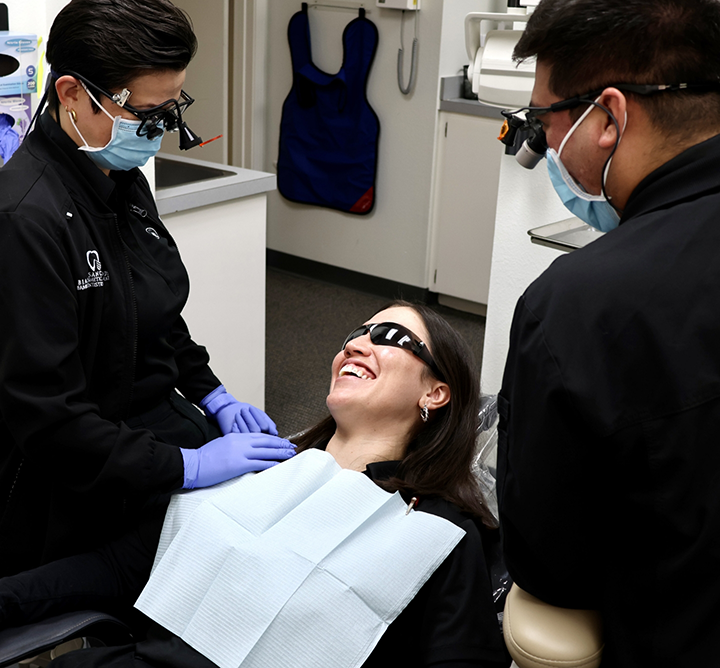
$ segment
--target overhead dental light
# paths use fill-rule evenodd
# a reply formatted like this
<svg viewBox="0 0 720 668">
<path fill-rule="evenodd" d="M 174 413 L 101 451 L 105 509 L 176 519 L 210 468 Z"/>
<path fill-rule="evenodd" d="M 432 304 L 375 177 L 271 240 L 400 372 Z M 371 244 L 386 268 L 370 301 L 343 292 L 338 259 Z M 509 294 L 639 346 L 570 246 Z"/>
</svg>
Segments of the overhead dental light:
<svg viewBox="0 0 720 668">
<path fill-rule="evenodd" d="M 468 70 L 468 78 L 472 83 L 472 90 L 480 101 L 488 105 L 503 108 L 515 108 L 528 105 L 534 83 L 535 65 L 534 60 L 516 64 L 512 59 L 512 53 L 535 6 L 540 0 L 509 0 L 507 12 L 477 12 L 467 14 L 465 18 L 465 44 L 470 63 Z"/>
</svg>

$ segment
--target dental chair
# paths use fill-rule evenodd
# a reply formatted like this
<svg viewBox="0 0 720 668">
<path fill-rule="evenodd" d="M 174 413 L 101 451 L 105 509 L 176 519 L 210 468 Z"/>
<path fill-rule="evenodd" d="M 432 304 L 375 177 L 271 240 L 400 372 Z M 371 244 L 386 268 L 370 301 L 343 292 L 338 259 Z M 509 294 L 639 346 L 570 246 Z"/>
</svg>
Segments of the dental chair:
<svg viewBox="0 0 720 668">
<path fill-rule="evenodd" d="M 125 623 L 108 614 L 92 611 L 84 611 L 63 614 L 23 626 L 0 630 L 0 668 L 4 668 L 20 664 L 20 668 L 44 668 L 51 660 L 64 653 L 88 646 L 110 646 L 127 644 L 133 642 L 132 632 Z M 497 395 L 483 396 L 478 418 L 478 452 L 473 468 L 478 481 L 491 504 L 494 516 L 497 517 L 494 478 L 494 461 L 497 439 L 494 427 L 497 420 Z M 507 620 L 509 599 L 505 600 L 510 583 L 502 558 L 499 540 L 488 542 L 486 559 L 492 567 L 490 573 L 494 591 L 494 601 L 499 614 L 503 609 Z M 518 663 L 519 668 L 533 668 L 559 664 L 544 664 Z M 593 664 L 577 664 L 583 668 L 593 668 Z M 576 664 L 567 664 L 567 668 L 573 668 Z"/>
<path fill-rule="evenodd" d="M 513 668 L 559 668 L 596 668 L 600 665 L 603 647 L 601 618 L 596 611 L 559 608 L 546 603 L 524 591 L 514 583 L 506 597 L 503 621 L 503 633 L 507 648 L 514 661 Z"/>
<path fill-rule="evenodd" d="M 88 646 L 87 639 L 92 638 L 90 644 L 94 646 L 126 644 L 132 642 L 132 635 L 129 628 L 121 621 L 107 614 L 89 611 L 67 613 L 23 626 L 0 630 L 0 668 L 11 666 L 20 662 L 26 666 L 45 666 L 49 661 L 66 652 Z"/>
</svg>

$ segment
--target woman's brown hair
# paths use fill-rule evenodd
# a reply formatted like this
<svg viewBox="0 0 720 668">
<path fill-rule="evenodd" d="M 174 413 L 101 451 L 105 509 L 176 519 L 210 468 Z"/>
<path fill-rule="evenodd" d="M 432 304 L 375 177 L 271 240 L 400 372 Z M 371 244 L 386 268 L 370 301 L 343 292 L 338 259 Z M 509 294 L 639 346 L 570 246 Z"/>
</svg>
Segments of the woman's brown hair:
<svg viewBox="0 0 720 668">
<path fill-rule="evenodd" d="M 428 345 L 439 370 L 450 389 L 451 399 L 446 405 L 435 411 L 432 419 L 420 428 L 407 447 L 405 457 L 400 463 L 394 477 L 386 481 L 378 481 L 379 485 L 391 492 L 399 491 L 405 498 L 440 497 L 456 505 L 463 511 L 479 517 L 490 526 L 494 525 L 471 469 L 474 452 L 480 402 L 479 378 L 472 352 L 466 343 L 445 320 L 425 305 L 398 300 L 390 303 L 377 312 L 396 307 L 411 308 L 421 317 L 428 333 Z M 336 424 L 331 415 L 293 439 L 299 452 L 311 448 L 324 448 L 336 430 Z M 434 375 L 428 366 L 425 373 Z"/>
</svg>

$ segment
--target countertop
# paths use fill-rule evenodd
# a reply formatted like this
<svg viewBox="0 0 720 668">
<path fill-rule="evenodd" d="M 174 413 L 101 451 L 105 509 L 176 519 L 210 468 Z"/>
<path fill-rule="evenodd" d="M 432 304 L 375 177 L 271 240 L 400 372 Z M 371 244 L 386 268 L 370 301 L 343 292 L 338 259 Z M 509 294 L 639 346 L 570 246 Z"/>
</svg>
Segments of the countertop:
<svg viewBox="0 0 720 668">
<path fill-rule="evenodd" d="M 157 157 L 169 161 L 183 163 L 183 167 L 192 166 L 203 167 L 222 171 L 222 175 L 169 187 L 157 187 L 156 192 L 156 200 L 159 213 L 163 215 L 227 201 L 265 193 L 276 189 L 276 175 L 268 173 L 185 157 L 159 153 Z"/>
<path fill-rule="evenodd" d="M 446 77 L 441 77 L 440 98 L 440 110 L 478 116 L 500 120 L 501 122 L 505 119 L 501 114 L 499 108 L 490 106 L 482 103 L 476 99 L 466 99 L 462 97 L 462 75 Z"/>
</svg>

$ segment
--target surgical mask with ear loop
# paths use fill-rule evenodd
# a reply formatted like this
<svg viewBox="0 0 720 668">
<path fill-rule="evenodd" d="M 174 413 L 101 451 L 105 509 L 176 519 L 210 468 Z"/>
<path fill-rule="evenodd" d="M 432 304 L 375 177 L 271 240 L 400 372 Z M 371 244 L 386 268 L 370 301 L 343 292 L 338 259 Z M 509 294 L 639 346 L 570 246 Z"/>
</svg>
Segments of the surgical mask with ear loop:
<svg viewBox="0 0 720 668">
<path fill-rule="evenodd" d="M 137 132 L 142 122 L 125 119 L 119 115 L 114 117 L 102 106 L 85 85 L 81 82 L 84 89 L 93 101 L 113 122 L 111 137 L 108 143 L 103 147 L 91 147 L 78 129 L 72 114 L 68 114 L 71 123 L 85 145 L 78 148 L 83 151 L 102 169 L 126 171 L 145 165 L 150 158 L 155 156 L 161 147 L 162 132 L 152 140 L 145 136 L 138 136 Z"/>
<path fill-rule="evenodd" d="M 563 140 L 557 152 L 553 149 L 548 149 L 546 155 L 549 175 L 554 188 L 565 206 L 577 217 L 589 225 L 603 232 L 607 232 L 619 226 L 620 216 L 610 202 L 605 189 L 606 182 L 609 169 L 627 123 L 627 111 L 625 115 L 625 120 L 622 131 L 612 113 L 605 107 L 598 103 L 599 96 L 578 119 L 571 128 Z M 603 169 L 602 186 L 602 194 L 597 196 L 589 193 L 572 177 L 562 162 L 560 156 L 568 140 L 583 121 L 596 106 L 608 114 L 615 125 L 618 135 L 614 148 Z"/>
</svg>

